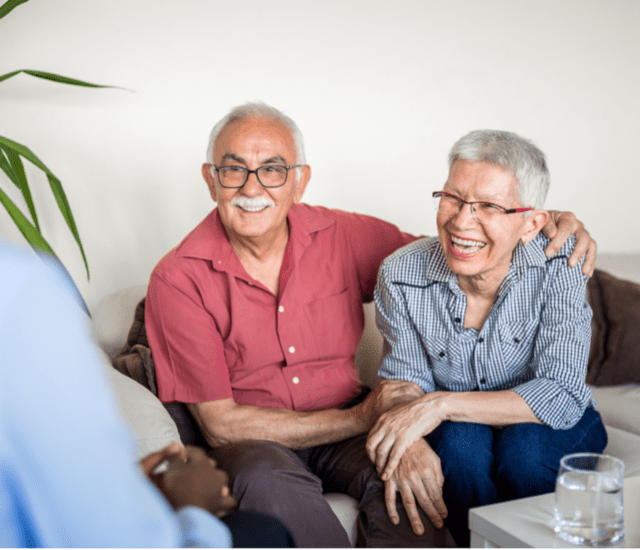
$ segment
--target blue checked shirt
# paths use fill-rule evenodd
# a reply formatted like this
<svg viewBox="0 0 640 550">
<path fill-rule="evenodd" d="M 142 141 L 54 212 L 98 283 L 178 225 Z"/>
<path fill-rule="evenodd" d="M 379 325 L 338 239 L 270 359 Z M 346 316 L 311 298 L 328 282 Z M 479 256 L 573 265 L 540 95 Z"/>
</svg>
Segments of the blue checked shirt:
<svg viewBox="0 0 640 550">
<path fill-rule="evenodd" d="M 542 423 L 555 429 L 568 429 L 577 423 L 590 403 L 591 391 L 585 383 L 591 332 L 591 310 L 585 299 L 586 276 L 582 275 L 580 266 L 569 268 L 567 261 L 575 243 L 572 237 L 551 260 L 545 257 L 544 251 L 549 240 L 540 234 L 525 247 L 519 246 L 514 251 L 509 272 L 499 289 L 495 302 L 481 330 L 463 328 L 467 299 L 459 287 L 456 276 L 449 268 L 438 238 L 421 239 L 399 249 L 382 263 L 375 292 L 378 326 L 385 340 L 382 362 L 378 373 L 384 378 L 414 381 L 425 391 L 495 391 L 511 389 L 522 397 Z"/>
</svg>

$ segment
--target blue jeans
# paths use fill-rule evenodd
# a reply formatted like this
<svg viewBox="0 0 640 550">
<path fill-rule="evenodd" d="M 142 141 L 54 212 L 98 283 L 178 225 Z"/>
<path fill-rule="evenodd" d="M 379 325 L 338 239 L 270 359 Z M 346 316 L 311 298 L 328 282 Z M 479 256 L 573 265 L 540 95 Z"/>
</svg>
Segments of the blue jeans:
<svg viewBox="0 0 640 550">
<path fill-rule="evenodd" d="M 446 523 L 458 546 L 469 546 L 468 511 L 473 507 L 552 492 L 554 488 L 560 460 L 566 454 L 577 452 L 602 452 L 607 444 L 607 434 L 598 412 L 588 406 L 582 418 L 573 428 L 566 430 L 557 430 L 535 423 L 514 424 L 500 429 L 485 425 L 461 422 L 444 422 L 426 438 L 440 458 L 445 481 L 443 488 L 444 501 L 448 509 Z"/>
</svg>

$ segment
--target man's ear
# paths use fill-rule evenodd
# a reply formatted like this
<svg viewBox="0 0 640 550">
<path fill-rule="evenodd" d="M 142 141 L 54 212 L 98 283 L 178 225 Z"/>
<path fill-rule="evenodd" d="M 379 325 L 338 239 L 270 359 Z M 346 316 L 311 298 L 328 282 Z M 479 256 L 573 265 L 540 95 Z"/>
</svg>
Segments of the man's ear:
<svg viewBox="0 0 640 550">
<path fill-rule="evenodd" d="M 204 163 L 201 170 L 204 179 L 209 189 L 212 198 L 214 202 L 217 202 L 216 192 L 215 179 L 213 173 L 213 165 L 208 163 Z"/>
<path fill-rule="evenodd" d="M 526 244 L 535 238 L 542 229 L 549 219 L 549 213 L 545 210 L 533 210 L 530 214 L 526 221 L 525 232 L 521 238 L 522 242 Z"/>
<path fill-rule="evenodd" d="M 310 179 L 311 175 L 311 170 L 310 166 L 305 164 L 300 167 L 300 176 L 298 179 L 297 185 L 296 192 L 294 196 L 294 204 L 301 202 L 302 198 Z"/>
</svg>

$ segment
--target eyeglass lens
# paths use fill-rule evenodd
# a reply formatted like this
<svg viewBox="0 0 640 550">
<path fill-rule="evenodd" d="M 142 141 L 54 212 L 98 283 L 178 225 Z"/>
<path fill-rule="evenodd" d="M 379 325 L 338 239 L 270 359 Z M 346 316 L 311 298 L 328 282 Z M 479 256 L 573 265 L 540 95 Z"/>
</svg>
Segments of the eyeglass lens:
<svg viewBox="0 0 640 550">
<path fill-rule="evenodd" d="M 474 202 L 470 204 L 472 217 L 479 223 L 489 223 L 494 219 L 504 213 L 504 209 L 497 205 L 486 202 Z M 465 203 L 454 196 L 442 193 L 433 197 L 434 206 L 437 211 L 447 215 L 453 215 L 458 213 L 464 205 L 469 203 Z"/>
<path fill-rule="evenodd" d="M 288 168 L 284 166 L 272 165 L 258 167 L 255 172 L 260 183 L 266 187 L 277 187 L 283 185 L 286 181 L 288 172 Z M 229 187 L 242 187 L 247 181 L 250 171 L 246 168 L 238 166 L 231 166 L 218 169 L 221 185 Z"/>
</svg>

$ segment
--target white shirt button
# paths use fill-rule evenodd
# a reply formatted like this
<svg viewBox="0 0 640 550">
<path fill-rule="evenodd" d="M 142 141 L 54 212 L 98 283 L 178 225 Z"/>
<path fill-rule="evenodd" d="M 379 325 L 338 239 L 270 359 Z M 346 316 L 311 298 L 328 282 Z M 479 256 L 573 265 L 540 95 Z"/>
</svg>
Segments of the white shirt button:
<svg viewBox="0 0 640 550">
<path fill-rule="evenodd" d="M 278 310 L 280 313 L 284 312 L 284 308 L 281 304 L 278 309 Z"/>
<path fill-rule="evenodd" d="M 289 348 L 289 352 L 291 353 L 295 353 L 295 351 L 296 351 L 294 346 L 290 346 Z"/>
<path fill-rule="evenodd" d="M 300 381 L 300 379 L 296 376 L 292 378 L 292 382 L 295 384 L 298 384 Z"/>
</svg>

